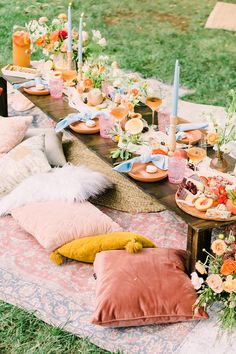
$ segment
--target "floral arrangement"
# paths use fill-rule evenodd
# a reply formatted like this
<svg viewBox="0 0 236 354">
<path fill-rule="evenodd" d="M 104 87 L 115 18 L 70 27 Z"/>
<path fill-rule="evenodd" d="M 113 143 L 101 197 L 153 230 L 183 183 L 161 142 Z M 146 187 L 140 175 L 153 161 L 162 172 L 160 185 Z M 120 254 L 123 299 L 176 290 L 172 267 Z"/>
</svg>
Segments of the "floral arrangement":
<svg viewBox="0 0 236 354">
<path fill-rule="evenodd" d="M 51 57 L 56 54 L 63 53 L 67 52 L 68 39 L 68 35 L 67 14 L 60 14 L 50 22 L 47 17 L 42 17 L 37 20 L 32 20 L 26 24 L 26 28 L 30 35 L 31 43 L 31 51 L 36 52 L 40 51 L 45 57 Z M 85 31 L 82 32 L 83 42 L 83 56 L 84 60 L 91 56 L 99 55 L 107 45 L 106 39 L 101 35 L 100 31 L 96 30 L 92 30 L 91 34 Z M 78 31 L 73 29 L 72 34 L 72 41 L 73 59 L 76 60 L 78 55 Z M 83 26 L 86 26 L 85 22 Z"/>
<path fill-rule="evenodd" d="M 194 306 L 196 309 L 202 306 L 206 309 L 211 305 L 215 303 L 219 303 L 221 308 L 220 313 L 220 320 L 221 324 L 224 329 L 232 329 L 236 324 L 236 238 L 231 232 L 227 238 L 222 234 L 219 235 L 217 239 L 213 241 L 211 247 L 213 255 L 204 250 L 208 254 L 205 263 L 198 261 L 196 264 L 196 272 L 192 273 L 192 283 L 195 289 L 198 290 L 198 297 Z M 201 277 L 198 276 L 197 272 L 202 275 L 207 275 L 205 280 Z"/>
<path fill-rule="evenodd" d="M 218 153 L 218 157 L 222 157 L 222 153 L 229 153 L 234 158 L 236 158 L 236 90 L 231 90 L 229 93 L 228 106 L 227 104 L 226 110 L 227 114 L 226 119 L 217 119 L 212 115 L 209 117 L 212 124 L 212 131 L 209 132 L 207 138 L 209 144 L 214 145 Z"/>
</svg>

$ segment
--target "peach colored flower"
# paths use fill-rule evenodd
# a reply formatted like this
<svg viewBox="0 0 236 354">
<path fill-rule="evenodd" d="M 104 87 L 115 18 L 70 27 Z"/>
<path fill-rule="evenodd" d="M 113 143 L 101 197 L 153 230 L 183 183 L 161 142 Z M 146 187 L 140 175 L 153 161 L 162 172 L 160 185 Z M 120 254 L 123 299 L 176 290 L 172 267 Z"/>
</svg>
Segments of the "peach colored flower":
<svg viewBox="0 0 236 354">
<path fill-rule="evenodd" d="M 235 261 L 231 259 L 226 259 L 223 264 L 220 271 L 221 273 L 221 274 L 225 275 L 229 275 L 235 273 L 236 273 L 236 261 Z"/>
<path fill-rule="evenodd" d="M 233 277 L 229 275 L 229 277 L 228 275 L 225 282 L 223 282 L 223 287 L 224 291 L 229 292 L 229 293 L 232 292 L 236 292 L 236 279 L 233 279 Z"/>
<path fill-rule="evenodd" d="M 74 30 L 72 32 L 72 37 L 74 38 L 78 37 L 78 32 Z"/>
<path fill-rule="evenodd" d="M 45 44 L 45 36 L 40 36 L 42 37 L 37 38 L 36 43 L 38 46 L 44 46 Z"/>
<path fill-rule="evenodd" d="M 207 140 L 208 144 L 215 145 L 217 143 L 218 139 L 218 134 L 214 132 L 211 132 L 207 134 Z"/>
<path fill-rule="evenodd" d="M 204 264 L 199 261 L 195 264 L 195 269 L 201 274 L 207 274 L 206 268 L 205 268 Z"/>
<path fill-rule="evenodd" d="M 118 68 L 118 64 L 115 60 L 113 63 L 112 61 L 111 67 L 114 69 L 118 69 L 119 67 Z"/>
<path fill-rule="evenodd" d="M 58 15 L 58 18 L 65 21 L 67 20 L 67 15 L 64 13 L 62 13 Z"/>
<path fill-rule="evenodd" d="M 48 18 L 44 16 L 42 17 L 40 17 L 38 21 L 40 25 L 44 24 L 44 23 L 48 22 Z"/>
<path fill-rule="evenodd" d="M 226 250 L 227 246 L 225 242 L 222 240 L 216 239 L 218 240 L 213 241 L 212 245 L 211 246 L 212 251 L 217 255 L 219 256 L 223 255 Z"/>
<path fill-rule="evenodd" d="M 93 80 L 89 78 L 86 78 L 83 80 L 83 84 L 85 89 L 89 89 L 93 87 Z"/>
<path fill-rule="evenodd" d="M 66 39 L 65 42 L 64 40 L 61 46 L 61 52 L 65 52 L 63 53 L 67 52 L 68 47 L 68 43 Z"/>
<path fill-rule="evenodd" d="M 211 289 L 216 293 L 221 293 L 223 290 L 223 283 L 221 277 L 217 274 L 212 274 L 207 277 L 206 282 Z"/>
</svg>

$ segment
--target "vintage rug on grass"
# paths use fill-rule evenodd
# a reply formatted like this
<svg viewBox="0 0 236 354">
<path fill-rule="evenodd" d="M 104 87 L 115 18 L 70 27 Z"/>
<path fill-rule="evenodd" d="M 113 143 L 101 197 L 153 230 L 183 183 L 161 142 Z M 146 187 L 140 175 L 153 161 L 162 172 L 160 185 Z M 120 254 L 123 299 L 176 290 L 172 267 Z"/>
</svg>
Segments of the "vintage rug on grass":
<svg viewBox="0 0 236 354">
<path fill-rule="evenodd" d="M 221 2 L 217 2 L 206 23 L 205 28 L 216 29 L 222 29 L 227 30 L 236 31 L 236 4 L 230 3 Z"/>
</svg>

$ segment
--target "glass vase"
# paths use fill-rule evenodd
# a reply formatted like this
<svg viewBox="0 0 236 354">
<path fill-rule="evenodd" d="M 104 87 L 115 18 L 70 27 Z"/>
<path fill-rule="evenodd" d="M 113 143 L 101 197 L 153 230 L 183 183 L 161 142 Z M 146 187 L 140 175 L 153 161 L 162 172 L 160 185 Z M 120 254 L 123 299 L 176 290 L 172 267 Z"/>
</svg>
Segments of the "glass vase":
<svg viewBox="0 0 236 354">
<path fill-rule="evenodd" d="M 213 169 L 217 170 L 221 172 L 225 172 L 226 171 L 228 167 L 228 163 L 224 157 L 223 152 L 218 148 L 216 157 L 215 157 L 211 160 L 210 167 Z"/>
</svg>

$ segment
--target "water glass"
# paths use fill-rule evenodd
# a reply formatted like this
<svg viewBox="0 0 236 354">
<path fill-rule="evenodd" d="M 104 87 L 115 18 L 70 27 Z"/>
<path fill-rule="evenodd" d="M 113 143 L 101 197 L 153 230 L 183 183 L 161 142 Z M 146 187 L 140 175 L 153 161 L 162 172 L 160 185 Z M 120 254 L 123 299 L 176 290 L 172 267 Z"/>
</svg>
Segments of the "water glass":
<svg viewBox="0 0 236 354">
<path fill-rule="evenodd" d="M 180 184 L 182 181 L 184 177 L 186 165 L 186 159 L 178 157 L 170 156 L 168 162 L 168 179 L 170 183 L 176 184 Z"/>
<path fill-rule="evenodd" d="M 111 115 L 107 115 L 103 114 L 105 115 L 100 115 L 99 118 L 100 133 L 101 137 L 106 138 L 111 138 L 110 133 L 114 127 L 115 122 L 115 118 Z"/>
<path fill-rule="evenodd" d="M 164 133 L 166 133 L 167 130 L 170 125 L 170 113 L 166 111 L 161 110 L 159 111 L 158 112 L 158 130 Z"/>
<path fill-rule="evenodd" d="M 52 98 L 57 98 L 57 99 L 62 97 L 63 91 L 64 86 L 62 78 L 51 78 L 49 81 L 50 94 Z"/>
</svg>

